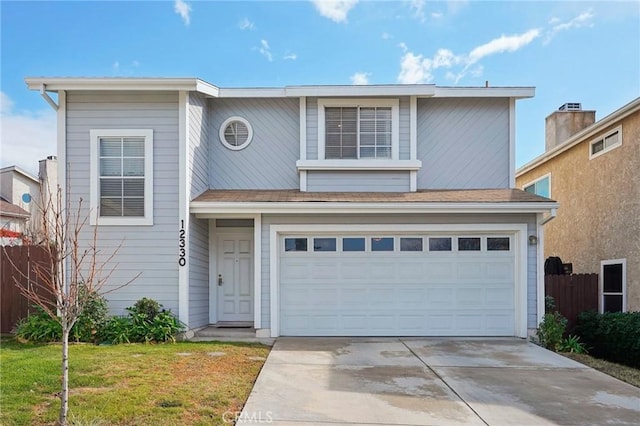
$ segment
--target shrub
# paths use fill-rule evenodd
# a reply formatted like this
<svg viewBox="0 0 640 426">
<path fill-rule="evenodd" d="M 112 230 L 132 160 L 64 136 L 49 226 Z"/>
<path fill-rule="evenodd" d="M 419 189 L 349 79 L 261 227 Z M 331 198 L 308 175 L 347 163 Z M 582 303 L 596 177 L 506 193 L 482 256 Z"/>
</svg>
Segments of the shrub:
<svg viewBox="0 0 640 426">
<path fill-rule="evenodd" d="M 567 319 L 563 317 L 560 313 L 555 310 L 555 303 L 552 297 L 548 296 L 545 299 L 546 312 L 537 330 L 536 335 L 538 344 L 546 348 L 558 352 L 563 341 L 563 336 L 567 323 Z"/>
<path fill-rule="evenodd" d="M 104 329 L 109 319 L 108 312 L 108 307 L 106 299 L 101 295 L 94 291 L 89 291 L 83 285 L 78 288 L 80 298 L 85 299 L 84 308 L 76 323 L 71 331 L 71 338 L 79 342 L 88 342 L 99 343 L 104 337 Z"/>
<path fill-rule="evenodd" d="M 565 352 L 581 354 L 587 353 L 584 343 L 580 342 L 579 336 L 569 335 L 569 338 L 563 339 L 558 348 L 559 352 Z"/>
<path fill-rule="evenodd" d="M 104 333 L 106 340 L 115 344 L 122 343 L 145 342 L 175 342 L 175 335 L 185 328 L 169 310 L 162 309 L 162 305 L 156 301 L 151 299 L 143 298 L 127 309 L 130 313 L 125 317 L 113 317 L 109 322 Z"/>
<path fill-rule="evenodd" d="M 636 368 L 640 368 L 640 312 L 614 313 L 607 313 L 601 314 L 594 312 L 584 312 L 579 315 L 576 331 L 592 355 L 609 361 L 624 364 Z"/>
<path fill-rule="evenodd" d="M 62 335 L 62 329 L 60 324 L 52 318 L 40 307 L 34 305 L 35 311 L 25 318 L 19 321 L 16 328 L 16 336 L 27 341 L 40 343 L 61 341 Z"/>
</svg>

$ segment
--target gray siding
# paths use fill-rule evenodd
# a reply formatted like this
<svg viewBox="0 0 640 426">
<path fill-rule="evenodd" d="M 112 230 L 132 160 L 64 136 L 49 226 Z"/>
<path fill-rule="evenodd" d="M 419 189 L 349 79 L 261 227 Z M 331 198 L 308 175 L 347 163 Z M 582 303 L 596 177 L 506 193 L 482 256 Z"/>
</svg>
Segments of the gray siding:
<svg viewBox="0 0 640 426">
<path fill-rule="evenodd" d="M 221 99 L 209 100 L 210 114 L 210 180 L 212 189 L 299 189 L 299 180 L 296 168 L 296 162 L 299 158 L 299 99 L 278 99 Z M 219 140 L 219 129 L 224 120 L 232 116 L 240 116 L 248 120 L 253 129 L 253 140 L 245 149 L 238 151 L 228 150 Z"/>
<path fill-rule="evenodd" d="M 90 129 L 154 129 L 153 161 L 154 177 L 154 226 L 101 226 L 98 230 L 98 243 L 104 259 L 120 245 L 116 255 L 109 265 L 115 268 L 106 285 L 105 290 L 122 285 L 140 273 L 141 275 L 130 284 L 106 295 L 113 314 L 125 314 L 124 308 L 130 306 L 142 297 L 152 297 L 178 315 L 178 276 L 176 232 L 178 213 L 178 93 L 119 92 L 115 93 L 71 92 L 67 94 L 67 177 L 69 186 L 68 199 L 73 211 L 81 197 L 84 201 L 81 215 L 89 214 L 89 187 Z M 92 237 L 93 228 L 87 225 L 81 236 L 82 242 L 87 245 Z"/>
<path fill-rule="evenodd" d="M 200 220 L 191 215 L 188 237 L 189 251 L 189 327 L 194 328 L 209 324 L 209 273 L 208 220 Z M 209 169 L 208 165 L 210 136 L 206 98 L 200 94 L 190 93 L 188 117 L 189 136 L 187 158 L 187 170 L 190 180 L 190 199 L 207 190 L 209 185 Z"/>
<path fill-rule="evenodd" d="M 318 97 L 308 97 L 307 100 L 306 116 L 307 126 L 307 160 L 318 160 L 318 148 L 317 144 L 318 136 Z"/>
<path fill-rule="evenodd" d="M 409 97 L 400 97 L 399 100 L 399 160 L 410 160 L 410 104 Z"/>
<path fill-rule="evenodd" d="M 409 172 L 401 171 L 308 171 L 307 178 L 307 190 L 319 192 L 324 191 L 349 192 L 347 191 L 360 192 L 408 192 L 410 188 Z"/>
<path fill-rule="evenodd" d="M 422 161 L 422 167 L 418 172 L 418 189 L 446 189 L 509 188 L 509 99 L 455 98 L 453 99 L 418 99 L 418 159 Z"/>
<path fill-rule="evenodd" d="M 194 328 L 203 326 L 209 324 L 209 221 L 205 219 L 197 219 L 194 215 L 190 215 L 189 242 L 189 327 Z"/>
<path fill-rule="evenodd" d="M 532 214 L 519 215 L 515 214 L 490 214 L 461 215 L 432 214 L 428 215 L 361 215 L 357 216 L 341 215 L 326 216 L 322 215 L 311 216 L 279 215 L 262 215 L 262 292 L 261 296 L 262 328 L 270 328 L 270 261 L 269 257 L 270 243 L 270 225 L 287 224 L 347 224 L 351 223 L 366 224 L 446 224 L 512 223 L 527 223 L 528 233 L 533 234 L 536 230 L 536 216 Z M 527 329 L 534 329 L 537 325 L 536 321 L 537 309 L 537 267 L 537 246 L 527 245 Z"/>
</svg>

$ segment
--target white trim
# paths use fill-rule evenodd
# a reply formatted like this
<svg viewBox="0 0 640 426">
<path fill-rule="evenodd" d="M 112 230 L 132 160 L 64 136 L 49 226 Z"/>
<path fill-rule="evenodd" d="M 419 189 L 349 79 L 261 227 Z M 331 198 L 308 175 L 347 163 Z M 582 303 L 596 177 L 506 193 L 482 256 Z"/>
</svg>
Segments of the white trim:
<svg viewBox="0 0 640 426">
<path fill-rule="evenodd" d="M 418 160 L 367 159 L 333 159 L 329 160 L 300 160 L 295 163 L 298 170 L 405 170 L 414 171 L 419 170 L 422 166 L 422 162 Z"/>
<path fill-rule="evenodd" d="M 208 241 L 209 247 L 209 260 L 208 258 L 209 266 L 209 323 L 214 325 L 217 321 L 217 279 L 216 281 L 217 273 L 217 236 L 216 219 L 209 219 L 209 237 Z"/>
<path fill-rule="evenodd" d="M 227 214 L 231 217 L 238 217 L 243 214 L 248 215 L 260 213 L 264 214 L 279 213 L 293 214 L 304 213 L 332 213 L 339 214 L 343 213 L 360 214 L 380 213 L 388 214 L 429 213 L 543 213 L 559 207 L 557 202 L 507 203 L 415 203 L 351 203 L 329 202 L 192 202 L 190 211 L 200 218 L 206 218 L 219 217 L 223 214 Z"/>
<path fill-rule="evenodd" d="M 409 117 L 410 119 L 410 160 L 417 160 L 417 96 L 411 96 L 410 99 Z"/>
<path fill-rule="evenodd" d="M 410 192 L 417 192 L 417 172 L 416 170 L 412 170 L 409 172 L 410 176 Z"/>
<path fill-rule="evenodd" d="M 521 189 L 524 190 L 528 187 L 535 184 L 540 181 L 546 178 L 548 178 L 549 184 L 549 194 L 548 198 L 551 198 L 552 194 L 551 185 L 551 172 L 548 173 L 527 183 L 523 185 Z M 538 194 L 534 192 L 537 196 L 541 194 Z"/>
<path fill-rule="evenodd" d="M 307 171 L 303 169 L 299 171 L 300 187 L 300 191 L 305 193 L 308 189 L 307 184 Z"/>
<path fill-rule="evenodd" d="M 189 248 L 190 240 L 190 219 L 189 208 L 190 180 L 187 171 L 189 134 L 188 112 L 189 108 L 189 93 L 184 91 L 179 91 L 178 152 L 178 167 L 179 171 L 178 180 L 178 232 L 184 231 L 185 252 L 184 255 L 185 262 L 184 266 L 178 265 L 178 312 L 180 321 L 188 325 L 189 321 L 189 274 L 190 252 Z M 183 253 L 177 252 L 178 256 Z M 178 251 L 181 249 L 178 245 Z"/>
<path fill-rule="evenodd" d="M 317 125 L 318 131 L 318 137 L 317 141 L 318 147 L 318 160 L 325 160 L 325 108 L 330 107 L 390 107 L 392 110 L 392 123 L 391 160 L 395 161 L 399 160 L 399 99 L 379 98 L 372 99 L 368 98 L 364 99 L 360 98 L 351 98 L 343 99 L 318 99 L 318 121 Z M 358 143 L 358 152 L 360 147 Z M 364 160 L 355 160 L 359 162 Z"/>
<path fill-rule="evenodd" d="M 153 169 L 154 165 L 153 134 L 153 129 L 90 129 L 90 210 L 91 208 L 90 221 L 91 225 L 149 226 L 153 224 L 153 194 L 154 190 Z M 99 191 L 99 166 L 98 161 L 99 157 L 98 140 L 101 137 L 144 137 L 145 141 L 145 154 L 144 199 L 144 217 L 99 217 L 99 201 L 98 197 Z"/>
<path fill-rule="evenodd" d="M 254 329 L 260 329 L 262 325 L 261 317 L 262 311 L 261 307 L 262 299 L 262 239 L 262 217 L 259 213 L 254 216 L 254 234 L 253 238 L 254 242 Z"/>
<path fill-rule="evenodd" d="M 125 90 L 146 91 L 196 91 L 212 97 L 217 97 L 219 93 L 219 89 L 211 84 L 197 78 L 87 78 L 83 77 L 79 78 L 68 78 L 28 77 L 24 79 L 30 90 L 40 90 L 44 83 L 46 91 L 75 90 L 98 90 L 121 91 Z"/>
<path fill-rule="evenodd" d="M 568 150 L 587 139 L 592 137 L 617 121 L 620 121 L 632 114 L 640 110 L 640 97 L 639 97 L 578 133 L 570 137 L 567 141 L 560 145 L 534 159 L 518 169 L 516 173 L 517 177 L 524 174 L 550 159 Z"/>
<path fill-rule="evenodd" d="M 515 164 L 516 158 L 515 159 L 516 143 L 516 107 L 514 98 L 510 98 L 509 101 L 509 182 L 510 188 L 516 188 L 515 168 Z"/>
<path fill-rule="evenodd" d="M 462 97 L 487 98 L 512 98 L 516 99 L 531 98 L 535 96 L 535 87 L 444 87 L 436 86 L 434 97 L 443 97 L 447 98 Z"/>
<path fill-rule="evenodd" d="M 527 239 L 527 224 L 508 223 L 506 224 L 375 224 L 366 225 L 354 224 L 333 224 L 319 225 L 309 224 L 287 225 L 270 225 L 270 247 L 269 251 L 270 267 L 270 313 L 271 337 L 278 337 L 280 329 L 279 270 L 280 234 L 289 234 L 331 233 L 378 232 L 383 233 L 406 232 L 413 233 L 434 231 L 441 232 L 445 231 L 454 233 L 459 232 L 485 232 L 508 233 L 514 235 L 514 257 L 516 266 L 514 276 L 516 283 L 514 291 L 515 325 L 514 334 L 518 337 L 527 338 L 527 291 L 528 287 L 527 276 Z"/>
<path fill-rule="evenodd" d="M 399 84 L 395 85 L 344 85 L 340 86 L 336 85 L 298 86 L 285 86 L 286 96 L 332 97 L 335 96 L 351 96 L 355 97 L 362 96 L 401 96 L 414 95 L 428 97 L 434 96 L 435 90 L 435 85 L 431 84 Z"/>
<path fill-rule="evenodd" d="M 542 213 L 537 213 L 536 229 L 538 242 L 536 254 L 537 253 L 536 267 L 537 281 L 536 297 L 537 301 L 537 309 L 536 328 L 541 323 L 545 314 L 545 287 L 544 264 L 544 223 L 543 225 L 544 218 Z"/>
<path fill-rule="evenodd" d="M 67 159 L 66 126 L 66 109 L 67 105 L 66 98 L 66 92 L 61 89 L 58 93 L 57 126 L 57 160 L 58 184 L 60 188 L 61 198 L 60 202 L 62 207 L 66 208 L 67 193 L 69 189 L 67 179 Z M 51 194 L 58 193 L 58 188 L 51 188 Z M 93 217 L 92 207 L 90 201 L 90 218 Z M 51 202 L 56 203 L 55 199 Z"/>
<path fill-rule="evenodd" d="M 287 92 L 285 88 L 220 88 L 218 97 L 223 98 L 279 98 L 288 97 Z"/>
<path fill-rule="evenodd" d="M 623 140 L 622 126 L 621 124 L 616 127 L 603 134 L 597 138 L 589 142 L 589 160 L 596 158 L 610 151 L 622 146 Z M 617 132 L 618 134 L 618 142 L 611 146 L 604 146 L 604 142 L 606 138 L 612 135 Z M 597 153 L 592 153 L 594 144 L 601 141 L 603 142 L 603 149 Z"/>
<path fill-rule="evenodd" d="M 246 119 L 240 116 L 233 116 L 226 119 L 221 125 L 218 133 L 220 142 L 228 149 L 235 151 L 238 151 L 244 149 L 252 142 L 253 134 L 253 130 L 250 122 Z M 234 122 L 239 122 L 243 124 L 247 127 L 248 135 L 246 141 L 240 145 L 232 145 L 227 142 L 225 136 L 225 132 L 227 127 Z"/>
<path fill-rule="evenodd" d="M 622 264 L 622 312 L 627 312 L 627 265 L 626 258 L 620 258 L 618 259 L 604 260 L 600 262 L 599 287 L 599 312 L 603 314 L 604 304 L 604 291 L 603 287 L 604 283 L 604 266 L 609 265 Z M 606 293 L 609 294 L 614 294 L 612 293 Z"/>
<path fill-rule="evenodd" d="M 300 97 L 299 102 L 299 116 L 300 148 L 300 160 L 307 160 L 307 114 L 306 97 Z"/>
</svg>

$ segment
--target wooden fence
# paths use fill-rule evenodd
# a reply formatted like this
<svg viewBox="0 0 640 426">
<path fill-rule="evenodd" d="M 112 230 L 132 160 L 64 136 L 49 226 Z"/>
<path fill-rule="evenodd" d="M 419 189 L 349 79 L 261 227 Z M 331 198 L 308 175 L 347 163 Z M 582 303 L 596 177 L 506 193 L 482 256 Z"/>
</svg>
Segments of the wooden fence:
<svg viewBox="0 0 640 426">
<path fill-rule="evenodd" d="M 572 274 L 570 275 L 545 275 L 545 295 L 553 297 L 555 302 L 556 308 L 568 321 L 567 327 L 567 331 L 571 331 L 577 323 L 578 316 L 582 311 L 598 310 L 598 274 Z"/>
<path fill-rule="evenodd" d="M 27 300 L 20 292 L 18 285 L 26 286 L 28 282 L 27 276 L 34 280 L 33 265 L 37 263 L 49 265 L 50 261 L 48 252 L 44 247 L 24 245 L 26 246 L 6 246 L 0 247 L 0 333 L 10 333 L 20 319 L 24 318 L 33 310 L 33 303 Z"/>
</svg>

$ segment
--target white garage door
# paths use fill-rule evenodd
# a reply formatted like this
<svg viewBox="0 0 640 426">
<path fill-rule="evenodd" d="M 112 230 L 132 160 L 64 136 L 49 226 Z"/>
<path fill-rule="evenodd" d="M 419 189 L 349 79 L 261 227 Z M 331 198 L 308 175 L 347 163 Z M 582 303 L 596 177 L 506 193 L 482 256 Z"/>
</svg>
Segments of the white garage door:
<svg viewBox="0 0 640 426">
<path fill-rule="evenodd" d="M 286 336 L 515 336 L 515 274 L 514 237 L 509 235 L 377 235 L 340 236 L 318 235 L 285 235 L 280 240 L 280 334 Z"/>
</svg>

